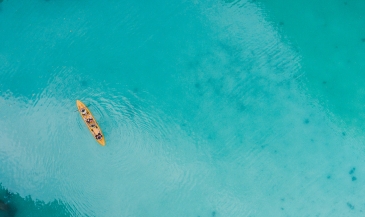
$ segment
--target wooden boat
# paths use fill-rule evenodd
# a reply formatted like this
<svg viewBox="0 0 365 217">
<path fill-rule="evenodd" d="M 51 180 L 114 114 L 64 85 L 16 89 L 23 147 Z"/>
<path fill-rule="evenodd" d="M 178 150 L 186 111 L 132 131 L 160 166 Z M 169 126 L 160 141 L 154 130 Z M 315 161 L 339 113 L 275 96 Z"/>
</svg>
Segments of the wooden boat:
<svg viewBox="0 0 365 217">
<path fill-rule="evenodd" d="M 90 131 L 94 138 L 100 145 L 105 146 L 105 139 L 103 134 L 98 124 L 92 114 L 89 110 L 80 100 L 76 100 L 76 104 L 79 112 L 82 118 Z"/>
</svg>

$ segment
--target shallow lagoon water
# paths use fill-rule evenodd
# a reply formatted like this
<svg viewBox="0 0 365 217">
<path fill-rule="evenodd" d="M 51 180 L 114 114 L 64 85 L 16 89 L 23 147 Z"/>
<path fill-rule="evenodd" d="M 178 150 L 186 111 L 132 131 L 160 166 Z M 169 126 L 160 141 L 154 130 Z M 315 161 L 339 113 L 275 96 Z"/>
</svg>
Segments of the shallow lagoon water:
<svg viewBox="0 0 365 217">
<path fill-rule="evenodd" d="M 358 123 L 350 120 L 362 119 L 361 94 L 356 94 L 350 79 L 324 80 L 338 90 L 347 90 L 353 98 L 347 105 L 359 112 L 340 113 L 337 108 L 343 98 L 317 84 L 336 71 L 314 71 L 315 68 L 330 68 L 333 64 L 319 55 L 313 57 L 311 48 L 337 39 L 348 50 L 349 41 L 329 34 L 329 40 L 312 38 L 307 46 L 310 36 L 305 37 L 293 22 L 290 10 L 264 1 L 209 1 L 147 2 L 141 1 L 131 2 L 43 1 L 3 1 L 0 5 L 0 68 L 1 78 L 0 117 L 1 140 L 0 161 L 3 166 L 0 172 L 0 181 L 5 188 L 24 198 L 29 195 L 34 199 L 47 203 L 58 200 L 70 216 L 359 216 L 365 208 L 362 200 L 364 179 L 364 135 Z M 79 99 L 89 105 L 105 134 L 107 144 L 103 148 L 94 141 L 76 111 L 75 99 Z M 335 18 L 351 23 L 364 22 L 363 18 L 337 14 L 339 10 L 324 10 L 329 24 Z M 300 2 L 305 10 L 297 13 L 298 20 L 303 20 L 316 9 L 322 14 L 321 8 Z M 353 47 L 359 58 L 364 57 L 360 44 Z M 344 32 L 355 34 L 350 25 L 340 25 Z M 18 211 L 18 216 L 32 216 L 25 209 Z M 352 66 L 357 73 L 364 69 L 361 63 Z M 307 26 L 312 26 L 319 19 L 308 19 Z M 327 31 L 319 28 L 319 35 L 325 36 Z M 331 2 L 327 1 L 324 9 L 330 8 Z M 319 79 L 313 75 L 324 73 Z"/>
<path fill-rule="evenodd" d="M 322 106 L 329 109 L 337 116 L 349 126 L 361 129 L 364 121 L 364 74 L 365 36 L 364 17 L 365 3 L 360 1 L 324 1 L 320 2 L 312 1 L 298 1 L 294 2 L 282 1 L 265 1 L 260 1 L 261 6 L 266 9 L 267 18 L 271 21 L 288 41 L 292 44 L 293 48 L 299 52 L 302 58 L 301 65 L 304 73 L 303 80 L 305 82 L 306 92 L 319 99 Z"/>
</svg>

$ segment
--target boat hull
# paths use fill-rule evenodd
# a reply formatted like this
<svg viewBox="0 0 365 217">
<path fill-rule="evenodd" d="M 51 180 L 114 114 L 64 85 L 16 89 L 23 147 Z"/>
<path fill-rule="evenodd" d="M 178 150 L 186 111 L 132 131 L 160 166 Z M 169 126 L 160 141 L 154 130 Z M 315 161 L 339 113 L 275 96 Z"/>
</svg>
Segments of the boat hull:
<svg viewBox="0 0 365 217">
<path fill-rule="evenodd" d="M 94 138 L 100 145 L 105 146 L 105 139 L 103 134 L 97 122 L 92 114 L 85 104 L 80 101 L 81 100 L 76 100 L 76 104 L 79 112 L 84 122 L 93 136 Z M 96 137 L 100 132 L 101 138 L 102 139 L 97 139 Z M 81 109 L 85 109 L 86 111 L 87 112 L 82 113 Z M 88 121 L 86 120 L 91 118 L 92 120 L 88 122 Z"/>
</svg>

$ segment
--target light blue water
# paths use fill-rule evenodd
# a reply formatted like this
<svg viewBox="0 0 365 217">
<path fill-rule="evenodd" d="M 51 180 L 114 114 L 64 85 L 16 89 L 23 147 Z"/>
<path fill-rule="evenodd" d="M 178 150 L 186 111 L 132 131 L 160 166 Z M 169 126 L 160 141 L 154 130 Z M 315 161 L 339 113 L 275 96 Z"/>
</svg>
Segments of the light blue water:
<svg viewBox="0 0 365 217">
<path fill-rule="evenodd" d="M 112 1 L 108 3 L 97 1 L 5 1 L 0 4 L 0 142 L 0 181 L 5 188 L 23 198 L 28 195 L 43 202 L 61 201 L 59 210 L 66 211 L 73 216 L 360 216 L 365 208 L 362 198 L 364 194 L 364 137 L 361 122 L 351 121 L 363 117 L 361 86 L 364 52 L 364 17 L 357 14 L 364 4 L 341 9 L 344 5 L 325 1 L 320 8 L 312 2 L 299 1 L 295 4 L 283 0 L 281 5 L 263 1 L 173 1 L 136 1 L 130 2 Z M 75 109 L 75 99 L 79 99 L 89 105 L 105 134 L 107 146 L 101 147 L 93 139 Z M 337 71 L 332 61 L 333 50 L 320 48 L 335 41 L 343 46 L 335 62 L 351 72 Z M 347 34 L 329 34 L 326 28 L 313 27 L 322 20 L 312 14 L 324 14 L 328 25 Z M 31 216 L 31 210 L 18 199 L 18 216 Z M 346 54 L 357 57 L 350 67 L 339 64 L 349 59 Z M 344 113 L 340 108 L 344 102 L 351 109 Z M 349 42 L 348 38 L 358 38 L 358 42 Z M 347 24 L 337 26 L 338 19 Z M 341 95 L 343 89 L 350 98 Z M 359 81 L 354 88 L 353 81 Z"/>
<path fill-rule="evenodd" d="M 302 57 L 301 64 L 305 76 L 302 77 L 305 83 L 307 92 L 319 99 L 322 106 L 327 107 L 349 125 L 346 127 L 353 126 L 361 130 L 363 126 L 365 110 L 364 103 L 365 90 L 363 85 L 365 81 L 364 71 L 365 65 L 364 59 L 365 53 L 365 19 L 363 11 L 365 10 L 365 2 L 361 1 L 294 1 L 296 2 L 283 0 L 275 1 L 268 1 L 264 0 L 259 3 L 265 10 L 268 18 L 289 41 Z"/>
</svg>

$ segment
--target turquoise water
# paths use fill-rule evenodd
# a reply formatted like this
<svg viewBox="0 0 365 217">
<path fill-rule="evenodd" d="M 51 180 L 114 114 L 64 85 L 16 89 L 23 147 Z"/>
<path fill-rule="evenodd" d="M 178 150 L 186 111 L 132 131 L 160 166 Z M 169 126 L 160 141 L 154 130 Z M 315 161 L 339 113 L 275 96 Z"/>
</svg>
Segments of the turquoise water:
<svg viewBox="0 0 365 217">
<path fill-rule="evenodd" d="M 365 33 L 364 3 L 323 1 L 319 4 L 313 1 L 203 1 L 136 1 L 132 2 L 112 1 L 16 1 L 5 0 L 0 3 L 0 128 L 0 160 L 1 164 L 0 181 L 3 187 L 16 196 L 8 202 L 18 210 L 16 216 L 40 216 L 26 200 L 29 195 L 48 209 L 41 215 L 48 216 L 63 213 L 70 216 L 333 216 L 361 216 L 365 208 L 363 201 L 365 169 L 364 135 L 361 123 L 365 116 L 362 106 L 364 89 L 361 84 L 364 79 Z M 105 134 L 106 146 L 102 147 L 95 142 L 75 110 L 77 98 L 89 105 Z"/>
<path fill-rule="evenodd" d="M 1 197 L 0 205 L 0 217 L 25 216 L 48 216 L 61 217 L 70 216 L 70 214 L 66 208 L 65 204 L 60 201 L 56 200 L 46 203 L 42 201 L 37 200 L 33 200 L 30 196 L 23 198 L 18 194 L 10 192 L 6 189 L 0 186 L 0 199 Z"/>
</svg>

